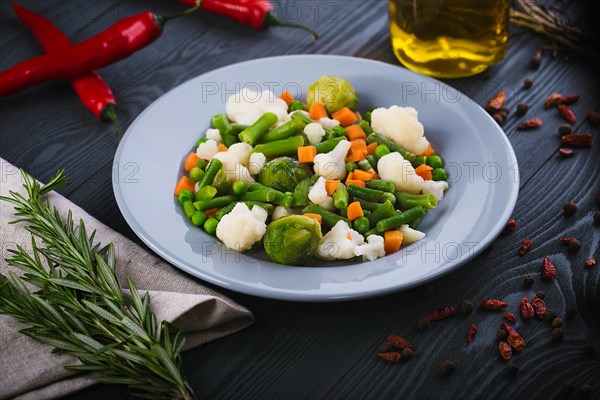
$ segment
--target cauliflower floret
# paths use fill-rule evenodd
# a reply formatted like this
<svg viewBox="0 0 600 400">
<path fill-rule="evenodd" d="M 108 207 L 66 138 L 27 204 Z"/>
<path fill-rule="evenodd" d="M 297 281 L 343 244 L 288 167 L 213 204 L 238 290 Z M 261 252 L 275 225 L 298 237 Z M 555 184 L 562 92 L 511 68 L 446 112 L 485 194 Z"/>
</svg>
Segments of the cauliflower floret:
<svg viewBox="0 0 600 400">
<path fill-rule="evenodd" d="M 231 212 L 223 216 L 217 227 L 216 234 L 219 239 L 224 243 L 227 248 L 242 252 L 247 250 L 264 236 L 267 227 L 266 222 L 268 215 L 262 207 L 254 206 L 251 211 L 245 203 L 238 203 Z"/>
<path fill-rule="evenodd" d="M 403 243 L 409 244 L 413 243 L 422 239 L 426 236 L 423 232 L 410 228 L 409 225 L 404 224 L 400 228 L 401 233 L 402 231 L 403 239 Z"/>
<path fill-rule="evenodd" d="M 213 139 L 209 139 L 198 146 L 196 153 L 199 158 L 207 160 L 211 160 L 219 151 L 218 147 L 218 143 Z"/>
<path fill-rule="evenodd" d="M 325 128 L 332 129 L 340 125 L 340 122 L 334 119 L 326 118 L 325 117 L 320 119 L 317 122 L 323 126 Z"/>
<path fill-rule="evenodd" d="M 313 167 L 316 174 L 331 180 L 340 180 L 346 177 L 345 158 L 347 153 L 351 146 L 350 142 L 346 140 L 341 140 L 331 152 L 327 153 L 322 153 L 315 156 L 314 161 L 314 165 Z"/>
<path fill-rule="evenodd" d="M 429 143 L 424 136 L 424 127 L 418 120 L 418 113 L 413 107 L 401 107 L 394 105 L 388 109 L 384 108 L 378 108 L 372 111 L 371 118 L 371 123 L 373 130 L 392 140 L 406 149 L 416 154 L 422 154 L 428 147 Z"/>
<path fill-rule="evenodd" d="M 334 208 L 333 198 L 327 194 L 326 187 L 325 183 L 327 183 L 323 177 L 319 177 L 317 181 L 314 185 L 309 188 L 309 200 L 314 203 L 327 210 L 332 211 Z"/>
<path fill-rule="evenodd" d="M 317 257 L 327 260 L 342 259 L 348 259 L 354 257 L 355 255 L 354 251 L 357 246 L 364 244 L 364 237 L 354 230 L 350 229 L 349 225 L 344 221 L 340 221 L 322 238 L 317 251 Z"/>
<path fill-rule="evenodd" d="M 272 216 L 272 220 L 276 220 L 285 216 L 287 216 L 293 214 L 292 209 L 288 207 L 282 206 L 278 206 L 274 208 Z"/>
<path fill-rule="evenodd" d="M 279 121 L 284 121 L 290 119 L 287 112 L 288 107 L 286 102 L 278 97 L 272 92 L 264 89 L 261 93 L 248 88 L 243 88 L 241 91 L 229 97 L 226 104 L 226 109 L 228 117 L 231 121 L 246 125 L 253 125 L 265 112 L 271 112 L 277 115 Z"/>
<path fill-rule="evenodd" d="M 249 144 L 244 142 L 240 142 L 234 144 L 229 147 L 228 152 L 234 154 L 238 159 L 238 160 L 242 165 L 247 166 L 249 162 L 250 154 L 252 150 L 252 146 Z"/>
<path fill-rule="evenodd" d="M 448 187 L 447 181 L 435 181 L 423 180 L 415 171 L 410 162 L 404 159 L 401 154 L 394 152 L 386 155 L 379 159 L 377 166 L 377 170 L 382 180 L 390 180 L 394 182 L 396 190 L 413 194 L 428 193 L 433 193 L 438 201 L 442 199 L 443 193 Z"/>
<path fill-rule="evenodd" d="M 219 130 L 217 129 L 208 129 L 206 132 L 206 138 L 209 139 L 215 140 L 218 143 L 222 143 L 223 141 L 222 137 Z"/>
<path fill-rule="evenodd" d="M 324 209 L 329 211 L 333 211 L 335 210 L 333 197 L 329 196 L 327 196 L 324 201 L 318 204 L 319 206 L 320 207 Z"/>
<path fill-rule="evenodd" d="M 354 254 L 357 256 L 362 256 L 363 261 L 371 261 L 381 257 L 385 256 L 384 242 L 384 238 L 378 235 L 368 235 L 367 240 L 368 244 L 358 245 L 354 250 Z"/>
<path fill-rule="evenodd" d="M 266 163 L 266 156 L 262 153 L 253 153 L 250 155 L 248 167 L 249 171 L 252 175 L 256 175 L 260 173 L 261 169 L 262 170 Z"/>
<path fill-rule="evenodd" d="M 239 161 L 238 156 L 234 153 L 227 151 L 215 154 L 213 158 L 219 159 L 223 163 L 223 167 L 229 181 L 242 181 L 246 183 L 254 183 L 255 181 L 251 175 L 248 169 Z"/>
<path fill-rule="evenodd" d="M 304 132 L 308 139 L 310 145 L 315 145 L 321 142 L 324 135 L 325 135 L 325 131 L 320 123 L 310 123 L 304 127 Z"/>
</svg>

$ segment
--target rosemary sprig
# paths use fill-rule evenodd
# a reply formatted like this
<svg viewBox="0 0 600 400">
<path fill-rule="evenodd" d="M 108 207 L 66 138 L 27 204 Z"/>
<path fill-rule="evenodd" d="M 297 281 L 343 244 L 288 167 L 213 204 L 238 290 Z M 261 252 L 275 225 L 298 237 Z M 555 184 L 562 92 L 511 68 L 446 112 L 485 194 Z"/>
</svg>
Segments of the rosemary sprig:
<svg viewBox="0 0 600 400">
<path fill-rule="evenodd" d="M 70 211 L 65 221 L 59 216 L 58 210 L 42 199 L 44 194 L 68 184 L 62 169 L 43 187 L 28 174 L 22 170 L 27 197 L 12 191 L 8 197 L 1 196 L 0 200 L 13 203 L 18 219 L 10 223 L 23 222 L 32 236 L 32 249 L 30 254 L 20 246 L 10 250 L 11 256 L 6 262 L 23 273 L 19 276 L 10 270 L 6 276 L 0 274 L 0 312 L 12 316 L 28 326 L 21 333 L 54 347 L 53 352 L 70 354 L 80 360 L 82 364 L 65 367 L 72 370 L 96 372 L 98 382 L 128 385 L 136 396 L 148 399 L 194 399 L 193 392 L 184 378 L 182 372 L 180 352 L 184 341 L 180 330 L 166 321 L 158 323 L 151 309 L 148 293 L 141 295 L 131 280 L 127 277 L 128 297 L 123 293 L 115 273 L 115 250 L 112 243 L 102 248 L 94 242 L 95 230 L 89 234 L 82 220 L 76 226 Z M 26 283 L 36 287 L 32 292 Z"/>
</svg>

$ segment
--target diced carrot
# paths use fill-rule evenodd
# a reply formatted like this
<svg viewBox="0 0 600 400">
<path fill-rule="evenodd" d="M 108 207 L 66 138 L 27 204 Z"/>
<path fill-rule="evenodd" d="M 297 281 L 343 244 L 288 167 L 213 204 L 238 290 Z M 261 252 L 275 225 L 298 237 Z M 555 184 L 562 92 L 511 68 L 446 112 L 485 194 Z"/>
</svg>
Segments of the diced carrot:
<svg viewBox="0 0 600 400">
<path fill-rule="evenodd" d="M 351 110 L 347 107 L 345 107 L 341 109 L 332 114 L 332 118 L 340 122 L 340 125 L 345 126 L 347 126 L 353 123 L 357 120 L 357 115 Z"/>
<path fill-rule="evenodd" d="M 376 171 L 372 168 L 370 168 L 367 172 L 371 173 L 373 175 L 373 179 L 380 179 L 380 177 Z"/>
<path fill-rule="evenodd" d="M 434 154 L 435 154 L 435 152 L 432 147 L 431 144 L 428 144 L 428 146 L 426 150 L 421 154 L 420 155 L 420 156 L 424 156 L 428 157 Z"/>
<path fill-rule="evenodd" d="M 196 153 L 191 152 L 187 157 L 184 163 L 184 167 L 185 171 L 189 172 L 191 169 L 198 166 L 198 162 L 199 158 L 196 154 Z"/>
<path fill-rule="evenodd" d="M 319 102 L 314 102 L 310 107 L 310 108 L 309 112 L 312 119 L 317 121 L 322 118 L 328 118 L 328 115 L 326 110 L 323 104 Z"/>
<path fill-rule="evenodd" d="M 402 244 L 403 238 L 402 232 L 398 230 L 392 230 L 384 232 L 384 249 L 387 254 L 393 253 L 399 250 Z"/>
<path fill-rule="evenodd" d="M 366 185 L 364 181 L 360 180 L 357 180 L 353 179 L 351 180 L 347 180 L 346 183 L 347 186 L 351 184 L 354 184 L 358 186 L 365 187 Z"/>
<path fill-rule="evenodd" d="M 353 151 L 355 152 L 351 152 L 346 158 L 347 161 L 352 162 L 357 162 L 362 160 L 366 158 L 365 154 L 361 151 Z"/>
<path fill-rule="evenodd" d="M 364 181 L 368 181 L 374 179 L 374 178 L 373 174 L 367 171 L 359 170 L 361 169 L 356 169 L 354 172 L 354 177 L 353 179 Z"/>
<path fill-rule="evenodd" d="M 288 106 L 295 100 L 294 98 L 289 91 L 285 91 L 280 95 L 280 99 L 284 100 Z"/>
<path fill-rule="evenodd" d="M 316 220 L 320 223 L 318 224 L 322 224 L 322 216 L 318 214 L 314 213 L 305 213 L 304 216 L 315 219 Z"/>
<path fill-rule="evenodd" d="M 315 146 L 302 146 L 304 147 L 299 147 L 297 151 L 298 155 L 298 161 L 301 163 L 311 163 L 315 160 L 314 159 L 317 154 L 317 150 Z"/>
<path fill-rule="evenodd" d="M 360 217 L 364 216 L 364 213 L 362 209 L 361 204 L 357 201 L 354 202 L 348 205 L 347 210 L 347 218 L 352 221 Z"/>
<path fill-rule="evenodd" d="M 374 154 L 376 147 L 377 149 L 378 144 L 377 142 L 373 142 L 367 145 L 367 154 L 370 155 Z"/>
<path fill-rule="evenodd" d="M 340 180 L 326 180 L 325 185 L 327 193 L 331 197 L 339 185 L 340 184 Z"/>
<path fill-rule="evenodd" d="M 304 110 L 308 110 L 308 106 L 306 102 L 302 102 L 302 103 Z"/>
<path fill-rule="evenodd" d="M 352 171 L 350 172 L 349 172 L 346 178 L 346 183 L 345 181 L 346 186 L 348 185 L 348 181 L 351 180 L 353 180 L 354 172 Z"/>
<path fill-rule="evenodd" d="M 228 147 L 221 143 L 220 144 L 219 142 L 218 147 L 219 152 L 224 152 L 228 151 Z"/>
<path fill-rule="evenodd" d="M 350 153 L 355 151 L 359 151 L 363 153 L 366 156 L 368 153 L 366 142 L 364 139 L 355 139 L 357 140 L 352 140 L 351 143 Z"/>
<path fill-rule="evenodd" d="M 425 180 L 432 180 L 432 167 L 425 164 L 422 164 L 415 168 L 415 170 L 416 174 L 423 178 Z"/>
<path fill-rule="evenodd" d="M 184 190 L 189 190 L 193 193 L 194 191 L 196 182 L 187 176 L 185 176 L 185 175 L 181 177 L 176 186 L 175 191 L 174 190 L 175 195 L 179 195 L 180 192 Z"/>
<path fill-rule="evenodd" d="M 364 139 L 366 138 L 366 134 L 362 128 L 358 125 L 352 125 L 347 127 L 346 128 L 347 136 L 349 140 Z"/>
<path fill-rule="evenodd" d="M 205 213 L 208 218 L 214 218 L 216 213 L 216 212 L 220 210 L 220 208 L 214 208 L 212 209 L 206 210 Z"/>
</svg>

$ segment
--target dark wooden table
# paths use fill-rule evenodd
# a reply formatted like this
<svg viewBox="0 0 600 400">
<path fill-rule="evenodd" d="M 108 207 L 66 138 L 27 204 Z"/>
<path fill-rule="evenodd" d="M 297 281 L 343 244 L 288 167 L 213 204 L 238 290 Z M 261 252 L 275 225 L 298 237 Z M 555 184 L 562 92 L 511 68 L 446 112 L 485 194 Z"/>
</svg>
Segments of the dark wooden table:
<svg viewBox="0 0 600 400">
<path fill-rule="evenodd" d="M 600 149 L 597 130 L 585 118 L 585 112 L 599 107 L 597 66 L 552 57 L 546 51 L 539 71 L 528 70 L 528 60 L 543 41 L 531 34 L 513 32 L 507 59 L 486 73 L 471 78 L 447 81 L 482 105 L 499 89 L 506 89 L 511 110 L 521 100 L 531 104 L 527 117 L 543 117 L 544 127 L 534 131 L 516 131 L 521 118 L 511 114 L 504 127 L 519 159 L 521 192 L 514 214 L 520 226 L 512 235 L 499 237 L 490 249 L 460 269 L 432 282 L 431 286 L 374 299 L 332 304 L 306 304 L 267 300 L 218 289 L 256 313 L 256 323 L 244 331 L 185 353 L 185 372 L 199 398 L 289 399 L 476 398 L 559 398 L 563 382 L 572 382 L 578 399 L 581 384 L 588 383 L 593 386 L 592 398 L 600 398 L 600 266 L 584 268 L 584 260 L 599 256 L 600 227 L 593 224 L 593 213 L 600 208 L 596 195 L 600 190 Z M 279 16 L 317 26 L 322 36 L 316 43 L 301 31 L 280 28 L 258 33 L 212 15 L 197 15 L 169 23 L 161 40 L 127 59 L 100 71 L 118 97 L 121 123 L 125 129 L 141 111 L 162 94 L 192 77 L 222 66 L 259 57 L 304 53 L 339 54 L 370 58 L 397 64 L 389 44 L 386 1 L 284 1 L 276 7 Z M 116 144 L 111 125 L 94 120 L 65 82 L 53 82 L 0 101 L 1 157 L 30 171 L 40 180 L 47 180 L 59 166 L 66 169 L 73 183 L 60 192 L 92 215 L 133 240 L 140 242 L 125 222 L 116 205 L 111 186 L 111 171 Z M 532 297 L 537 290 L 545 291 L 547 305 L 564 318 L 567 307 L 576 307 L 579 313 L 565 322 L 565 340 L 559 344 L 552 342 L 550 322 L 529 321 L 516 324 L 528 343 L 524 351 L 513 358 L 520 372 L 509 378 L 498 354 L 495 336 L 501 317 L 480 312 L 440 322 L 424 333 L 417 330 L 415 321 L 433 309 L 471 298 L 475 304 L 490 296 L 511 301 L 513 312 L 522 296 Z M 123 17 L 145 9 L 166 14 L 182 8 L 165 0 L 107 0 L 88 2 L 66 0 L 23 3 L 49 17 L 76 42 L 87 38 Z M 543 100 L 551 92 L 582 94 L 573 108 L 578 117 L 575 131 L 595 133 L 597 144 L 591 149 L 578 149 L 571 159 L 560 158 L 558 128 L 562 122 L 554 110 L 544 111 Z M 9 0 L 0 1 L 0 68 L 4 70 L 19 61 L 42 52 L 32 34 L 14 17 Z M 414 359 L 393 366 L 375 357 L 378 347 L 391 331 L 411 339 L 418 347 Z M 127 388 L 98 385 L 68 398 L 73 399 L 127 399 Z M 550 256 L 558 268 L 558 279 L 552 283 L 542 282 L 538 276 L 543 257 Z M 558 239 L 565 236 L 578 237 L 582 246 L 579 252 L 569 255 Z M 576 22 L 584 23 L 586 11 L 582 2 L 564 4 Z M 455 361 L 456 371 L 448 378 L 440 375 L 439 366 L 446 358 Z M 480 333 L 471 345 L 465 341 L 466 330 L 473 323 L 479 323 Z M 533 247 L 523 258 L 516 255 L 522 239 L 532 239 Z M 563 215 L 563 203 L 575 200 L 579 210 L 572 216 Z M 522 279 L 529 273 L 536 279 L 532 288 L 524 289 Z M 596 349 L 594 355 L 585 357 L 582 348 L 589 343 Z M 531 90 L 521 89 L 525 77 L 535 79 Z"/>
</svg>

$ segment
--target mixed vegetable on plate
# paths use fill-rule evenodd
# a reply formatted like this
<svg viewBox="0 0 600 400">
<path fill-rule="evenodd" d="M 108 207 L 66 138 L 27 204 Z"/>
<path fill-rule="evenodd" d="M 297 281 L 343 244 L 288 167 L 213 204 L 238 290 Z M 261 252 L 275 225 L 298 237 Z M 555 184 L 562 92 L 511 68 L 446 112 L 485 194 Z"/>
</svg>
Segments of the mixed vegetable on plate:
<svg viewBox="0 0 600 400">
<path fill-rule="evenodd" d="M 436 207 L 448 186 L 442 158 L 437 155 L 426 138 L 416 110 L 410 107 L 371 108 L 362 116 L 357 110 L 358 96 L 349 82 L 339 77 L 322 77 L 308 88 L 305 102 L 297 101 L 288 91 L 278 96 L 269 91 L 258 92 L 245 88 L 228 99 L 225 113 L 212 117 L 212 126 L 184 161 L 185 173 L 176 185 L 175 194 L 192 223 L 220 239 L 227 248 L 242 252 L 252 249 L 263 249 L 272 261 L 288 265 L 307 265 L 315 257 L 326 260 L 373 260 L 399 250 L 403 244 L 410 244 L 426 236 L 417 226 L 428 210 Z"/>
</svg>

